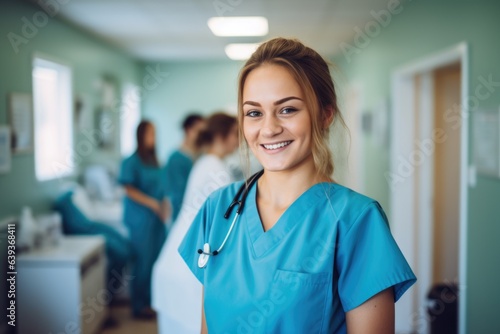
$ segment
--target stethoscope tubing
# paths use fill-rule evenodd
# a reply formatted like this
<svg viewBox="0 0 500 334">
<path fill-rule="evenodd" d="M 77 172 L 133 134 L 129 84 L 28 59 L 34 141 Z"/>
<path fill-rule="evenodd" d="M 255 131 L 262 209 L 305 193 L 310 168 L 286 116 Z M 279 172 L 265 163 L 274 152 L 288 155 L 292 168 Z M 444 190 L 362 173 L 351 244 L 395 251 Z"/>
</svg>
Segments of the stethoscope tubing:
<svg viewBox="0 0 500 334">
<path fill-rule="evenodd" d="M 234 206 L 238 205 L 236 213 L 223 241 L 217 250 L 211 252 L 209 243 L 205 243 L 202 249 L 198 249 L 199 258 L 198 265 L 200 268 L 204 268 L 208 262 L 209 257 L 218 255 L 224 247 L 243 209 L 248 194 L 252 186 L 262 175 L 264 171 L 262 170 L 251 177 L 242 185 L 236 194 L 224 215 L 224 218 L 228 219 Z"/>
<path fill-rule="evenodd" d="M 228 239 L 231 234 L 232 230 L 234 227 L 237 220 L 239 216 L 239 213 L 237 212 L 232 222 L 227 234 L 226 235 L 220 247 L 215 251 L 214 252 L 220 253 L 220 252 L 223 248 Z M 214 255 L 216 255 L 215 253 Z"/>
</svg>

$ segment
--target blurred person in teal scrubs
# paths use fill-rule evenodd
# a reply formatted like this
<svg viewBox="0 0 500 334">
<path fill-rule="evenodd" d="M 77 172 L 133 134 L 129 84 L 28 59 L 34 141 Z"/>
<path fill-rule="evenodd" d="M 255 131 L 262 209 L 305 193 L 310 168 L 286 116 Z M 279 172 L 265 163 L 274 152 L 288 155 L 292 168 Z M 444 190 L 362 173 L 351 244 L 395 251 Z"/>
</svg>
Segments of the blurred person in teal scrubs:
<svg viewBox="0 0 500 334">
<path fill-rule="evenodd" d="M 198 114 L 194 113 L 187 116 L 183 121 L 182 126 L 184 133 L 184 140 L 180 148 L 173 152 L 168 159 L 165 169 L 167 188 L 167 194 L 170 200 L 172 207 L 172 223 L 176 220 L 181 207 L 189 175 L 193 166 L 194 162 L 201 152 L 199 148 L 196 144 L 196 140 L 200 132 L 204 127 L 205 123 L 204 118 Z"/>
<path fill-rule="evenodd" d="M 119 181 L 124 186 L 126 193 L 124 201 L 124 222 L 128 229 L 134 255 L 134 265 L 133 274 L 134 278 L 131 282 L 131 299 L 133 316 L 137 318 L 155 318 L 155 313 L 151 308 L 151 278 L 153 265 L 159 253 L 166 238 L 166 229 L 164 224 L 170 214 L 171 209 L 166 196 L 166 184 L 163 171 L 160 167 L 156 156 L 155 145 L 155 127 L 151 122 L 143 120 L 138 126 L 136 134 L 137 138 L 137 151 L 122 162 Z"/>
</svg>

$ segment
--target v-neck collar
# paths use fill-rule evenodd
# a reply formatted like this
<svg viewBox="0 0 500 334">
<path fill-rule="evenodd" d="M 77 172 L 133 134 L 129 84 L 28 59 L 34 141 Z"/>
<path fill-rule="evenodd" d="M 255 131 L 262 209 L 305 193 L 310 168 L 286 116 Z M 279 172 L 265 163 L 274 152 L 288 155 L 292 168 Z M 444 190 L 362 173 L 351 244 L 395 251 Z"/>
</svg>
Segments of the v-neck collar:
<svg viewBox="0 0 500 334">
<path fill-rule="evenodd" d="M 312 207 L 321 203 L 320 199 L 326 198 L 324 191 L 325 185 L 331 186 L 331 183 L 318 183 L 312 186 L 305 191 L 285 210 L 271 229 L 264 231 L 264 229 L 257 206 L 257 181 L 251 188 L 248 194 L 247 201 L 245 208 L 246 214 L 243 215 L 255 256 L 259 257 L 263 255 L 268 251 L 273 248 L 299 223 L 303 221 L 304 216 L 309 213 Z"/>
</svg>

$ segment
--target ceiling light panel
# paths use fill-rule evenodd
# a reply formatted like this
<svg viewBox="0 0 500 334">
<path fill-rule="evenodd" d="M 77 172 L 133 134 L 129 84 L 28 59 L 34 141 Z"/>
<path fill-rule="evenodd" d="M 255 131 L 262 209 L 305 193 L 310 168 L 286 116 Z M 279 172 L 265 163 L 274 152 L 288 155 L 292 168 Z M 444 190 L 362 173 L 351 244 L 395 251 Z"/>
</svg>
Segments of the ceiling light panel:
<svg viewBox="0 0 500 334">
<path fill-rule="evenodd" d="M 213 17 L 208 20 L 208 25 L 214 35 L 226 37 L 243 36 L 264 36 L 268 34 L 268 21 L 265 17 L 257 16 L 250 16 L 246 17 Z"/>
<path fill-rule="evenodd" d="M 247 60 L 253 53 L 258 48 L 259 44 L 257 43 L 241 43 L 239 44 L 228 44 L 225 48 L 225 52 L 228 57 L 233 60 Z"/>
</svg>

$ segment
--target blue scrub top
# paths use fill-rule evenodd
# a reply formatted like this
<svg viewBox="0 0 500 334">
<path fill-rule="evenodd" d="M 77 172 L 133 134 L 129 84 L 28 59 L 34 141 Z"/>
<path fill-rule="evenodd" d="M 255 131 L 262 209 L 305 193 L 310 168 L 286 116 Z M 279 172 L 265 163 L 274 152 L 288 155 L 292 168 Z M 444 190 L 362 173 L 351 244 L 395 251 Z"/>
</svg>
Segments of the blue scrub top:
<svg viewBox="0 0 500 334">
<path fill-rule="evenodd" d="M 183 152 L 177 149 L 169 158 L 165 168 L 167 187 L 167 194 L 171 201 L 173 210 L 172 217 L 172 221 L 175 221 L 180 211 L 190 173 L 193 166 L 193 159 Z"/>
<path fill-rule="evenodd" d="M 376 294 L 390 287 L 394 288 L 395 302 L 417 280 L 391 234 L 386 216 L 377 202 L 340 185 L 331 183 L 316 184 L 303 193 L 282 215 L 272 228 L 264 232 L 256 204 L 257 184 L 251 188 L 243 211 L 221 253 L 216 256 L 211 256 L 205 269 L 198 268 L 198 250 L 208 241 L 212 252 L 221 245 L 236 211 L 226 220 L 223 215 L 242 183 L 238 182 L 213 193 L 207 200 L 199 212 L 179 249 L 181 255 L 188 266 L 204 286 L 204 306 L 209 333 L 346 333 L 345 313 L 359 306 Z"/>
<path fill-rule="evenodd" d="M 164 173 L 160 167 L 144 164 L 138 154 L 134 153 L 122 162 L 119 179 L 119 183 L 125 186 L 131 186 L 137 189 L 147 195 L 154 198 L 159 201 L 163 200 L 166 195 L 166 185 Z M 134 201 L 127 196 L 124 197 L 124 223 L 130 227 L 139 226 L 146 221 L 154 219 L 160 221 L 159 217 L 150 209 Z"/>
</svg>

